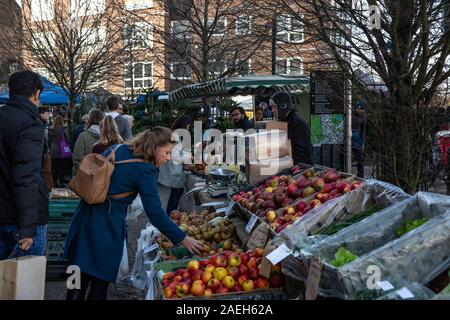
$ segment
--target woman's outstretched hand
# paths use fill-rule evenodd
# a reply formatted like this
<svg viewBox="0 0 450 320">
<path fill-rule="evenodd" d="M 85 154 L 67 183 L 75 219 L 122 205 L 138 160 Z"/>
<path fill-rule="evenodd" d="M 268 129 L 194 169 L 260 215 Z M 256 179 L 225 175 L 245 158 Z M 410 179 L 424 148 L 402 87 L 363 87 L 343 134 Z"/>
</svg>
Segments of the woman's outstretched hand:
<svg viewBox="0 0 450 320">
<path fill-rule="evenodd" d="M 188 249 L 191 253 L 200 254 L 203 248 L 203 243 L 189 236 L 186 236 L 182 242 L 180 243 Z"/>
</svg>

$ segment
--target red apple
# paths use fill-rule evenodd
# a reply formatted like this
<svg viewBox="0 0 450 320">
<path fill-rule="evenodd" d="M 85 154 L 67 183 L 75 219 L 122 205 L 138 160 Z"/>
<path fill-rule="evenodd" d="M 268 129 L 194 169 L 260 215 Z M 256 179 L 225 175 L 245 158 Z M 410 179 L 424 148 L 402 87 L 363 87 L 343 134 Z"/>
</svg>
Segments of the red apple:
<svg viewBox="0 0 450 320">
<path fill-rule="evenodd" d="M 256 288 L 261 289 L 265 289 L 269 288 L 269 280 L 266 278 L 260 277 L 262 278 L 258 278 L 255 283 Z"/>
<path fill-rule="evenodd" d="M 209 280 L 207 284 L 207 287 L 215 292 L 222 286 L 222 284 L 220 280 L 213 278 Z"/>
<path fill-rule="evenodd" d="M 183 275 L 182 275 L 184 280 L 189 279 L 191 279 L 191 275 L 189 271 L 184 271 Z"/>
<path fill-rule="evenodd" d="M 334 170 L 328 170 L 325 174 L 325 180 L 328 182 L 332 182 L 336 181 L 340 178 L 340 174 L 338 173 Z"/>
<path fill-rule="evenodd" d="M 197 280 L 192 283 L 191 291 L 190 289 L 190 291 L 192 295 L 197 296 L 203 296 L 206 288 L 205 283 L 201 280 Z"/>
<path fill-rule="evenodd" d="M 169 280 L 173 278 L 174 278 L 175 274 L 174 272 L 168 272 L 164 274 L 163 279 L 164 280 Z"/>
<path fill-rule="evenodd" d="M 274 195 L 273 199 L 274 203 L 278 206 L 281 206 L 282 203 L 285 198 L 285 195 L 281 192 L 276 192 Z"/>
<path fill-rule="evenodd" d="M 304 208 L 303 214 L 305 214 L 313 209 L 312 208 L 309 204 L 305 209 Z"/>
<path fill-rule="evenodd" d="M 292 195 L 297 189 L 298 191 L 298 187 L 297 183 L 293 182 L 294 183 L 290 183 L 287 188 L 287 193 L 288 195 Z"/>
<path fill-rule="evenodd" d="M 239 267 L 239 273 L 242 275 L 247 275 L 248 273 L 248 269 L 244 264 L 243 262 Z"/>
<path fill-rule="evenodd" d="M 247 265 L 246 265 L 249 270 L 253 269 L 251 268 L 256 268 L 257 264 L 256 261 L 256 257 L 251 257 L 248 262 Z"/>
<path fill-rule="evenodd" d="M 276 207 L 275 203 L 273 202 L 275 201 L 270 200 L 266 200 L 264 204 L 264 209 L 275 209 Z"/>
<path fill-rule="evenodd" d="M 242 265 L 246 265 L 250 258 L 249 254 L 247 253 L 242 253 L 240 254 L 242 262 L 241 263 Z"/>
<path fill-rule="evenodd" d="M 250 268 L 249 270 L 249 274 L 250 278 L 255 280 L 259 278 L 259 273 L 257 268 L 256 267 L 254 268 Z"/>
<path fill-rule="evenodd" d="M 241 274 L 238 279 L 237 282 L 238 280 L 239 285 L 241 285 L 242 286 L 244 282 L 250 279 L 248 275 L 244 274 Z"/>
<path fill-rule="evenodd" d="M 236 279 L 238 278 L 240 274 L 239 269 L 238 267 L 228 267 L 227 271 L 229 276 L 234 277 L 232 278 Z"/>
<path fill-rule="evenodd" d="M 168 299 L 173 298 L 175 294 L 175 290 L 173 288 L 167 287 L 163 289 L 163 293 L 165 298 Z"/>
<path fill-rule="evenodd" d="M 331 184 L 325 184 L 322 191 L 324 193 L 330 193 L 333 189 Z"/>
<path fill-rule="evenodd" d="M 297 182 L 298 188 L 302 189 L 306 187 L 307 185 L 308 180 L 307 179 L 305 176 L 301 175 L 298 179 Z"/>
<path fill-rule="evenodd" d="M 194 282 L 198 280 L 201 280 L 203 272 L 202 270 L 194 270 L 192 273 L 192 279 Z"/>
<path fill-rule="evenodd" d="M 330 196 L 330 194 L 326 193 L 320 193 L 317 195 L 317 199 L 322 203 L 323 203 L 329 200 Z"/>
<path fill-rule="evenodd" d="M 234 292 L 242 292 L 243 290 L 243 289 L 239 284 L 235 284 L 235 285 L 232 290 Z"/>
<path fill-rule="evenodd" d="M 307 204 L 305 202 L 301 201 L 297 203 L 295 207 L 296 211 L 298 211 L 303 212 L 303 211 L 307 206 Z"/>
<path fill-rule="evenodd" d="M 226 267 L 227 265 L 227 261 L 224 256 L 220 255 L 216 255 L 211 258 L 211 262 L 217 267 Z"/>
<path fill-rule="evenodd" d="M 258 257 L 262 257 L 264 253 L 264 249 L 262 248 L 257 248 L 253 251 L 255 251 L 255 256 Z"/>
<path fill-rule="evenodd" d="M 346 182 L 342 182 L 340 183 L 339 183 L 337 187 L 338 187 L 340 193 L 344 193 L 344 190 L 348 187 L 349 187 L 351 191 L 351 186 Z"/>
<path fill-rule="evenodd" d="M 205 269 L 205 267 L 209 264 L 209 260 L 201 260 L 200 263 L 200 269 Z"/>
<path fill-rule="evenodd" d="M 361 186 L 361 182 L 359 181 L 355 181 L 353 182 L 352 182 L 351 186 L 351 190 L 354 190 L 360 187 Z"/>
</svg>

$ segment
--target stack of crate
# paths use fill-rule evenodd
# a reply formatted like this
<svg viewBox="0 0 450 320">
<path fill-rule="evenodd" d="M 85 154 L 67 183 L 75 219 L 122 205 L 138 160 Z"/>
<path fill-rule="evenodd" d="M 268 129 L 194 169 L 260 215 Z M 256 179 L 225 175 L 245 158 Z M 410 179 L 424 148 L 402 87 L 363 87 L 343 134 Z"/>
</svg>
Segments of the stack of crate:
<svg viewBox="0 0 450 320">
<path fill-rule="evenodd" d="M 70 224 L 74 213 L 79 204 L 79 200 L 66 199 L 62 200 L 51 199 L 49 205 L 49 219 L 47 237 L 47 243 L 46 254 L 48 261 L 48 269 L 47 278 L 59 278 L 65 274 L 65 269 L 67 266 L 67 261 L 63 259 L 64 249 L 64 245 Z"/>
</svg>

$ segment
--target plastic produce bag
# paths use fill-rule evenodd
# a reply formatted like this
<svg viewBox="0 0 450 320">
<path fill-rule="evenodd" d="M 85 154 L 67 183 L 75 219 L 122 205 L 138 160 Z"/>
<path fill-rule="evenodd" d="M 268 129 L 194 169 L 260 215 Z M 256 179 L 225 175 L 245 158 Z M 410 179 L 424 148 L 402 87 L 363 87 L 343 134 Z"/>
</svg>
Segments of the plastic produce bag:
<svg viewBox="0 0 450 320">
<path fill-rule="evenodd" d="M 342 221 L 347 221 L 364 211 L 369 210 L 375 206 L 381 209 L 388 207 L 412 196 L 395 186 L 388 183 L 376 180 L 367 180 L 361 187 L 341 197 L 331 200 L 312 210 L 300 219 L 295 222 L 292 227 L 283 231 L 280 236 L 286 239 L 290 248 L 298 251 L 306 246 L 308 247 L 319 241 L 324 240 L 325 236 L 320 235 L 320 232 L 332 224 Z M 318 236 L 307 239 L 304 238 L 314 235 Z"/>
<path fill-rule="evenodd" d="M 135 262 L 131 276 L 131 281 L 134 286 L 139 289 L 145 289 L 146 286 L 153 286 L 153 278 L 155 274 L 155 266 L 160 258 L 160 248 L 156 241 L 156 237 L 160 236 L 158 229 L 148 223 L 146 228 L 142 230 L 138 242 Z"/>
<path fill-rule="evenodd" d="M 126 217 L 126 221 L 136 220 L 138 216 L 145 212 L 140 195 L 138 194 L 136 198 L 134 200 L 132 204 L 128 206 L 127 216 Z"/>
<path fill-rule="evenodd" d="M 391 277 L 401 277 L 406 281 L 422 284 L 428 283 L 438 274 L 450 267 L 450 210 L 446 213 L 436 216 L 421 226 L 382 246 L 361 256 L 355 260 L 339 268 L 335 267 L 328 263 L 332 257 L 323 255 L 325 261 L 319 289 L 319 293 L 323 296 L 327 296 L 347 298 L 356 292 L 367 287 L 367 283 L 375 270 L 379 273 L 381 280 Z"/>
</svg>

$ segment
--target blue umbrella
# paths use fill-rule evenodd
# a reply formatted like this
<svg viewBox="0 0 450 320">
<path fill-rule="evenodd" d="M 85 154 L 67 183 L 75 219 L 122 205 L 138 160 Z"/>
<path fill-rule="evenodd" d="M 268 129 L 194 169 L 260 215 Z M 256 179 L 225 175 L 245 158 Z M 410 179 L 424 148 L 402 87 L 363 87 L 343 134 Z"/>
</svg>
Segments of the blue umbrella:
<svg viewBox="0 0 450 320">
<path fill-rule="evenodd" d="M 44 85 L 44 89 L 40 97 L 40 101 L 42 105 L 65 105 L 69 104 L 69 99 L 67 94 L 65 90 L 59 86 L 55 85 L 45 78 L 41 76 L 41 79 Z M 9 93 L 5 93 L 0 95 L 0 103 L 6 103 L 9 99 Z M 78 96 L 75 102 L 79 103 L 80 99 Z"/>
</svg>

